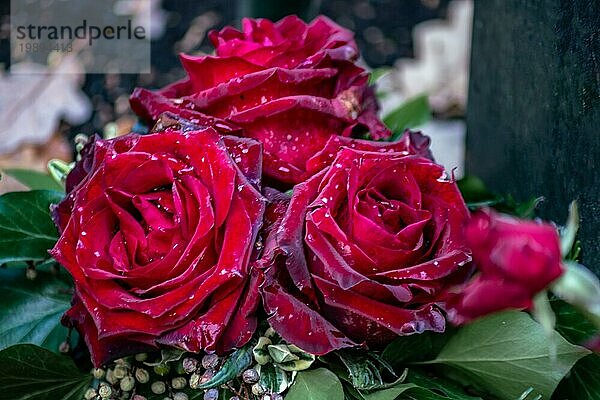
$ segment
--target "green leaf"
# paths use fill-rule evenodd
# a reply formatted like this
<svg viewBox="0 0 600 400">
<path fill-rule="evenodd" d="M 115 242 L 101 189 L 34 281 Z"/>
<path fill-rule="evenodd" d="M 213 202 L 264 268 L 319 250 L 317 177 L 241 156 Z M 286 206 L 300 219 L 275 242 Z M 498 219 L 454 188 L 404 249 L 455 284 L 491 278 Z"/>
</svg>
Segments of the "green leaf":
<svg viewBox="0 0 600 400">
<path fill-rule="evenodd" d="M 75 162 L 67 163 L 58 159 L 53 159 L 48 162 L 47 167 L 49 173 L 52 178 L 64 191 L 64 187 L 66 182 L 67 176 L 75 166 Z"/>
<path fill-rule="evenodd" d="M 213 378 L 203 384 L 197 386 L 197 389 L 209 389 L 228 382 L 235 378 L 251 365 L 252 359 L 252 348 L 254 347 L 254 343 L 250 342 L 243 347 L 237 350 L 230 355 L 223 364 L 219 371 L 215 374 Z"/>
<path fill-rule="evenodd" d="M 363 394 L 364 400 L 393 400 L 397 399 L 401 395 L 409 390 L 419 388 L 417 385 L 409 383 L 402 383 L 390 388 L 380 390 L 367 394 Z"/>
<path fill-rule="evenodd" d="M 369 76 L 369 85 L 373 85 L 374 84 L 380 79 L 391 71 L 393 69 L 390 67 L 380 67 L 372 70 Z"/>
<path fill-rule="evenodd" d="M 42 346 L 53 351 L 57 351 L 60 344 L 67 336 L 68 330 L 60 324 L 61 315 L 70 307 L 71 294 L 69 286 L 64 282 L 48 272 L 40 271 L 34 280 L 26 279 L 24 269 L 5 269 L 0 271 L 0 291 L 2 295 L 2 302 L 0 302 L 0 350 L 18 343 L 30 343 Z"/>
<path fill-rule="evenodd" d="M 287 347 L 297 358 L 296 360 L 278 363 L 278 365 L 282 370 L 291 372 L 294 371 L 300 371 L 308 369 L 315 361 L 316 357 L 312 354 L 305 352 L 296 346 L 288 344 Z"/>
<path fill-rule="evenodd" d="M 575 244 L 576 237 L 579 227 L 579 214 L 577 204 L 574 200 L 569 207 L 569 213 L 567 221 L 565 227 L 561 231 L 560 240 L 561 252 L 563 255 L 563 257 L 569 254 Z"/>
<path fill-rule="evenodd" d="M 419 387 L 435 391 L 443 394 L 445 398 L 452 400 L 481 400 L 481 398 L 467 395 L 461 387 L 455 383 L 449 380 L 435 376 L 426 375 L 414 369 L 410 369 L 406 379 L 406 383 L 412 383 L 419 386 Z"/>
<path fill-rule="evenodd" d="M 0 352 L 0 384 L 2 398 L 14 400 L 81 400 L 85 391 L 91 380 L 91 375 L 81 373 L 76 367 L 70 358 L 33 345 L 26 344 L 13 346 Z"/>
<path fill-rule="evenodd" d="M 435 360 L 426 363 L 443 364 L 454 368 L 467 377 L 470 382 L 501 399 L 514 400 L 530 387 L 534 388 L 536 393 L 548 399 L 560 381 L 580 358 L 590 353 L 587 349 L 570 344 L 556 331 L 552 340 L 555 346 L 554 360 L 550 356 L 551 350 L 542 326 L 525 313 L 511 311 L 492 315 L 478 320 L 462 328 L 446 345 Z"/>
<path fill-rule="evenodd" d="M 12 261 L 41 260 L 49 258 L 48 250 L 52 248 L 57 240 L 58 236 L 57 230 L 50 216 L 50 205 L 57 203 L 62 199 L 63 194 L 52 191 L 31 191 L 27 192 L 12 192 L 0 196 L 0 264 Z"/>
<path fill-rule="evenodd" d="M 450 338 L 453 333 L 450 326 L 444 334 L 429 332 L 424 332 L 420 334 L 399 337 L 387 346 L 383 352 L 382 357 L 391 365 L 398 370 L 408 362 L 419 361 L 423 361 L 434 358 L 439 352 Z"/>
<path fill-rule="evenodd" d="M 565 272 L 551 287 L 551 291 L 557 296 L 577 308 L 592 322 L 600 329 L 600 281 L 597 276 L 582 265 L 571 261 L 565 261 L 563 264 L 565 268 Z"/>
<path fill-rule="evenodd" d="M 566 378 L 561 382 L 556 391 L 554 398 L 559 399 L 595 400 L 600 399 L 600 356 L 596 354 L 591 354 L 579 360 Z M 597 332 L 595 326 L 573 307 L 562 301 L 554 299 L 550 302 L 557 318 L 556 329 L 566 338 L 572 342 L 577 343 L 581 343 L 589 339 Z"/>
<path fill-rule="evenodd" d="M 391 366 L 385 360 L 375 353 L 361 351 L 347 350 L 333 352 L 330 356 L 323 359 L 340 378 L 348 382 L 355 388 L 361 390 L 370 390 L 393 386 L 397 381 L 401 381 L 404 377 L 399 379 Z M 388 378 L 386 383 L 384 376 Z"/>
<path fill-rule="evenodd" d="M 420 95 L 407 101 L 395 110 L 389 113 L 383 120 L 385 124 L 394 134 L 390 140 L 393 141 L 398 139 L 406 129 L 413 128 L 422 125 L 431 119 L 431 111 L 429 105 L 428 100 L 426 95 Z"/>
<path fill-rule="evenodd" d="M 298 372 L 294 383 L 290 388 L 284 400 L 344 400 L 344 392 L 341 383 L 335 374 L 327 369 L 323 368 L 319 368 L 314 370 L 309 370 Z"/>
<path fill-rule="evenodd" d="M 10 176 L 24 185 L 33 190 L 41 190 L 64 191 L 64 188 L 55 181 L 49 174 L 32 170 L 22 169 L 6 169 L 2 171 L 6 175 Z"/>
<path fill-rule="evenodd" d="M 260 376 L 259 382 L 261 386 L 267 390 L 267 392 L 276 393 L 282 393 L 289 387 L 291 383 L 288 378 L 287 373 L 275 365 L 271 363 L 264 365 L 257 365 L 256 369 Z"/>
</svg>

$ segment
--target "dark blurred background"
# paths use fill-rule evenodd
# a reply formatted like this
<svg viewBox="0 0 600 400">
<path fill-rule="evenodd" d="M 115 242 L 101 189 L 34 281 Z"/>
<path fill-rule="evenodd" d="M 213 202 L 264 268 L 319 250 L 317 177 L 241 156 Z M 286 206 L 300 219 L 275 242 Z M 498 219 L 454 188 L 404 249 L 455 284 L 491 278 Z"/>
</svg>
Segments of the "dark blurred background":
<svg viewBox="0 0 600 400">
<path fill-rule="evenodd" d="M 209 53 L 213 50 L 205 34 L 212 29 L 219 29 L 226 25 L 238 26 L 243 16 L 266 17 L 275 20 L 289 14 L 297 14 L 307 21 L 319 14 L 327 15 L 341 25 L 353 30 L 365 61 L 371 67 L 390 65 L 399 58 L 412 57 L 414 52 L 412 38 L 412 30 L 416 24 L 429 19 L 445 18 L 449 0 L 323 0 L 319 1 L 295 0 L 288 1 L 268 0 L 245 1 L 237 0 L 190 0 L 164 1 L 143 0 L 153 3 L 152 22 L 162 25 L 162 31 L 152 41 L 152 74 L 123 75 L 86 74 L 82 90 L 92 101 L 92 112 L 90 118 L 83 123 L 71 126 L 63 121 L 59 129 L 63 135 L 70 139 L 78 133 L 92 134 L 103 130 L 107 124 L 129 114 L 127 99 L 133 88 L 139 86 L 151 88 L 165 85 L 183 76 L 177 55 L 182 52 L 189 53 L 202 52 Z M 9 28 L 10 0 L 0 0 L 0 64 L 4 64 L 5 69 L 10 65 Z"/>
</svg>

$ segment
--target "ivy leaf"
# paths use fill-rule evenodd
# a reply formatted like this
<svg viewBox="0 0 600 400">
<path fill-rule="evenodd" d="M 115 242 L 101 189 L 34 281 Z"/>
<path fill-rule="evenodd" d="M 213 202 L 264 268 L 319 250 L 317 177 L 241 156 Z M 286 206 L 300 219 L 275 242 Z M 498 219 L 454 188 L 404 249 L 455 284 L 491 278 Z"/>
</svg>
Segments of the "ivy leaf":
<svg viewBox="0 0 600 400">
<path fill-rule="evenodd" d="M 492 315 L 478 320 L 462 328 L 446 345 L 435 360 L 423 363 L 444 364 L 455 369 L 466 377 L 468 381 L 501 399 L 514 400 L 530 387 L 535 388 L 535 394 L 548 400 L 561 380 L 579 359 L 590 353 L 587 349 L 570 344 L 556 331 L 551 339 L 554 349 L 550 347 L 542 326 L 535 322 L 527 313 L 511 311 Z"/>
<path fill-rule="evenodd" d="M 2 171 L 6 175 L 10 176 L 24 185 L 33 190 L 41 190 L 64 191 L 64 188 L 55 181 L 49 174 L 37 171 L 24 169 L 6 169 Z"/>
<path fill-rule="evenodd" d="M 197 386 L 197 389 L 208 389 L 213 388 L 228 382 L 238 376 L 239 374 L 250 366 L 252 361 L 252 348 L 254 347 L 254 343 L 250 342 L 243 347 L 237 350 L 230 355 L 223 364 L 219 371 L 215 374 L 213 378 L 203 384 Z"/>
<path fill-rule="evenodd" d="M 420 387 L 435 391 L 444 394 L 445 398 L 452 400 L 481 400 L 481 398 L 467 395 L 462 388 L 455 383 L 446 379 L 441 378 L 437 376 L 429 376 L 413 369 L 410 369 L 406 379 L 406 383 L 412 383 Z"/>
<path fill-rule="evenodd" d="M 420 95 L 405 102 L 399 107 L 385 116 L 383 120 L 386 126 L 394 133 L 390 139 L 390 141 L 394 141 L 398 139 L 406 129 L 413 128 L 422 125 L 431 119 L 431 111 L 429 105 L 428 100 L 426 95 Z"/>
<path fill-rule="evenodd" d="M 309 370 L 298 372 L 294 383 L 290 388 L 284 400 L 344 400 L 344 393 L 341 382 L 334 373 L 324 368 L 320 368 L 313 370 Z"/>
<path fill-rule="evenodd" d="M 5 269 L 0 271 L 0 292 L 2 292 L 2 301 L 0 305 L 0 350 L 18 343 L 30 343 L 42 346 L 53 351 L 57 351 L 60 344 L 67 336 L 68 330 L 60 324 L 61 315 L 70 307 L 71 294 L 69 286 L 49 272 L 39 271 L 37 277 L 33 280 L 26 279 L 24 269 Z"/>
<path fill-rule="evenodd" d="M 58 237 L 57 230 L 50 216 L 50 205 L 57 203 L 62 200 L 63 194 L 54 191 L 37 190 L 26 192 L 11 192 L 0 196 L 0 264 L 12 261 L 37 260 L 43 260 L 49 258 L 48 250 L 53 247 Z"/>
<path fill-rule="evenodd" d="M 0 388 L 2 388 L 2 398 L 14 400 L 81 400 L 85 391 L 91 382 L 91 375 L 80 372 L 70 358 L 30 344 L 22 344 L 10 347 L 0 352 Z"/>
<path fill-rule="evenodd" d="M 277 393 L 282 393 L 289 387 L 291 383 L 288 378 L 287 373 L 272 363 L 270 363 L 263 365 L 257 365 L 256 369 L 260 376 L 260 385 L 265 388 L 268 392 Z"/>
</svg>

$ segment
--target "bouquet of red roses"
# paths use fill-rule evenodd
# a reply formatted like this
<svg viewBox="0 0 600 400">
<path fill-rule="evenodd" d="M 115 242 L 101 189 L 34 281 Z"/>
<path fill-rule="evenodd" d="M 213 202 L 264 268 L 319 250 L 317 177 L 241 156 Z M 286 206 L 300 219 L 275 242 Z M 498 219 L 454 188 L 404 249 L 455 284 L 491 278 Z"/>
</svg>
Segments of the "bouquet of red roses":
<svg viewBox="0 0 600 400">
<path fill-rule="evenodd" d="M 78 160 L 73 166 L 53 161 L 51 171 L 61 184 L 60 190 L 10 193 L 0 197 L 0 260 L 4 265 L 2 286 L 10 298 L 0 313 L 0 381 L 5 399 L 264 399 L 392 400 L 397 399 L 500 399 L 599 398 L 600 358 L 579 344 L 600 348 L 593 338 L 600 321 L 600 285 L 594 276 L 577 263 L 576 207 L 566 227 L 519 218 L 530 215 L 536 203 L 521 205 L 485 192 L 472 177 L 458 182 L 433 160 L 428 138 L 419 132 L 388 129 L 377 115 L 377 101 L 366 70 L 355 63 L 359 55 L 352 33 L 321 16 L 308 24 L 292 16 L 277 22 L 245 19 L 241 31 L 230 27 L 210 33 L 216 55 L 180 57 L 188 77 L 159 90 L 136 89 L 130 99 L 132 108 L 149 129 L 112 139 L 79 140 Z M 74 361 L 31 344 L 67 353 Z"/>
</svg>

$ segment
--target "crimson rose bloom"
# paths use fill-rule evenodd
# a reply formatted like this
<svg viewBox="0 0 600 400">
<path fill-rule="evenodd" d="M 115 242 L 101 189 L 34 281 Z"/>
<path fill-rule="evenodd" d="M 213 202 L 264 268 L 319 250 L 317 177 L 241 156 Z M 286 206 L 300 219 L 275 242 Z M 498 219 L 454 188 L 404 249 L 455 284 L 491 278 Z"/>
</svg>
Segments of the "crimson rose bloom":
<svg viewBox="0 0 600 400">
<path fill-rule="evenodd" d="M 305 182 L 295 186 L 289 206 L 279 217 L 279 222 L 266 243 L 264 258 L 257 262 L 257 266 L 265 271 L 265 281 L 261 288 L 265 307 L 272 327 L 288 341 L 311 353 L 323 354 L 333 350 L 365 343 L 377 347 L 396 337 L 430 330 L 442 333 L 445 327 L 445 318 L 436 304 L 448 286 L 463 280 L 471 257 L 462 240 L 463 226 L 468 217 L 468 211 L 455 182 L 446 179 L 442 167 L 421 156 L 407 155 L 409 149 L 389 151 L 389 147 L 400 146 L 396 143 L 384 145 L 375 142 L 367 152 L 367 142 L 362 142 L 360 150 L 342 146 L 328 167 Z"/>
<path fill-rule="evenodd" d="M 130 99 L 132 108 L 141 118 L 154 123 L 162 112 L 171 112 L 205 125 L 228 131 L 240 128 L 235 134 L 256 139 L 262 142 L 264 149 L 264 173 L 276 182 L 299 183 L 306 178 L 305 162 L 323 147 L 332 135 L 353 136 L 369 131 L 374 139 L 389 136 L 390 132 L 377 117 L 377 104 L 373 91 L 368 85 L 368 73 L 354 63 L 358 54 L 353 34 L 322 16 L 307 24 L 292 15 L 276 23 L 262 19 L 256 20 L 244 19 L 242 33 L 228 26 L 219 32 L 211 32 L 210 37 L 216 47 L 216 56 L 181 56 L 182 64 L 188 74 L 187 78 L 157 91 L 136 88 Z"/>
<path fill-rule="evenodd" d="M 201 350 L 223 352 L 240 346 L 250 339 L 256 325 L 254 311 L 258 303 L 258 281 L 248 270 L 254 244 L 264 214 L 264 199 L 258 191 L 260 179 L 260 143 L 251 140 L 232 137 L 221 138 L 213 129 L 185 133 L 171 131 L 143 136 L 132 134 L 112 140 L 97 140 L 83 151 L 83 158 L 68 178 L 68 195 L 53 213 L 62 235 L 51 253 L 73 276 L 75 287 L 73 306 L 65 315 L 64 323 L 77 328 L 87 342 L 94 365 L 99 366 L 113 358 L 158 345 L 174 346 L 191 351 Z"/>
<path fill-rule="evenodd" d="M 561 255 L 558 234 L 553 226 L 532 221 L 523 221 L 507 215 L 502 215 L 489 210 L 483 210 L 474 215 L 466 230 L 466 240 L 472 250 L 474 262 L 480 272 L 457 293 L 451 294 L 447 305 L 449 316 L 454 324 L 462 324 L 475 318 L 506 309 L 526 309 L 532 307 L 532 298 L 562 274 Z"/>
</svg>

